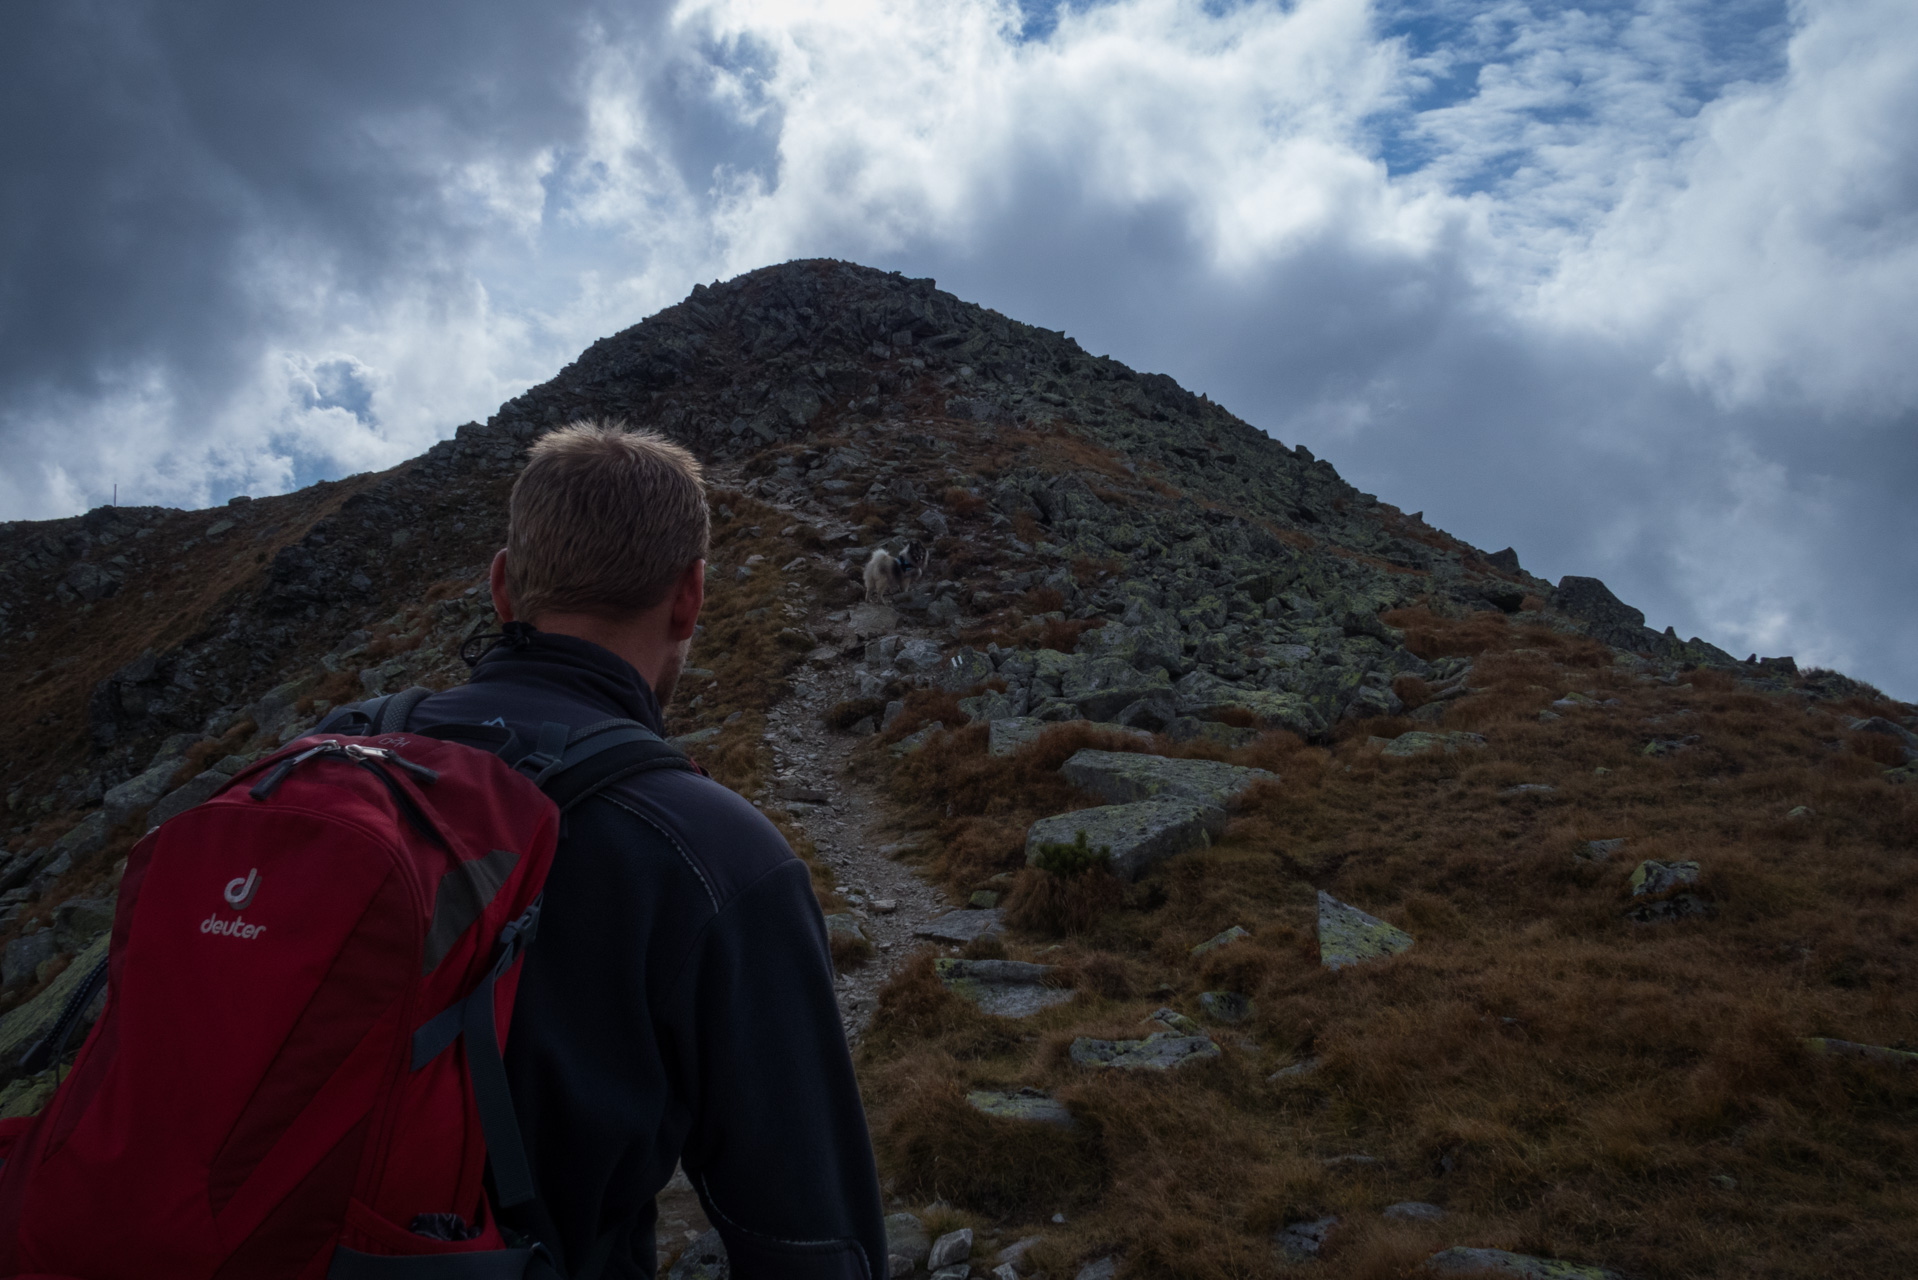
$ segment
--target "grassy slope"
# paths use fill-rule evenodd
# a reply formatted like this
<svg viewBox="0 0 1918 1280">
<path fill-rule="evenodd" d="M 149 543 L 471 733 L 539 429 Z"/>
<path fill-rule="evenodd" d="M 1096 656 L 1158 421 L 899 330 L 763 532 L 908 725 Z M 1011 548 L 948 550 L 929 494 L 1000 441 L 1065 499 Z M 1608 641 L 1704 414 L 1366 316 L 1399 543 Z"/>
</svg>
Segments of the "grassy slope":
<svg viewBox="0 0 1918 1280">
<path fill-rule="evenodd" d="M 1002 1239 L 1041 1229 L 1056 1209 L 1071 1216 L 1040 1257 L 1053 1276 L 1117 1245 L 1134 1275 L 1228 1277 L 1282 1274 L 1266 1240 L 1284 1222 L 1336 1213 L 1346 1221 L 1317 1270 L 1328 1276 L 1394 1276 L 1444 1244 L 1492 1245 L 1598 1263 L 1653 1277 L 1918 1274 L 1918 1198 L 1911 1189 L 1918 1073 L 1807 1056 L 1806 1035 L 1918 1047 L 1918 1012 L 1908 994 L 1918 942 L 1911 913 L 1918 793 L 1881 781 L 1877 736 L 1846 733 L 1837 708 L 1739 691 L 1729 678 L 1699 671 L 1676 688 L 1633 677 L 1591 642 L 1481 614 L 1464 621 L 1399 614 L 1426 653 L 1475 653 L 1474 694 L 1451 704 L 1443 726 L 1485 733 L 1483 752 L 1406 760 L 1382 759 L 1370 737 L 1416 726 L 1372 720 L 1326 749 L 1275 734 L 1223 758 L 1277 770 L 1283 781 L 1249 798 L 1219 846 L 1163 865 L 1079 936 L 1015 931 L 1009 954 L 1074 966 L 1075 1001 L 1017 1024 L 985 1016 L 943 991 L 923 958 L 889 988 L 861 1061 L 885 1177 L 910 1202 L 945 1199 Z M 986 756 L 982 728 L 959 732 L 889 770 L 895 793 L 938 834 L 926 846 L 933 868 L 960 890 L 1020 866 L 1024 825 L 1043 814 L 1086 803 L 1051 772 L 1078 744 L 1129 745 L 1075 726 L 1011 759 Z M 1249 1024 L 1215 1030 L 1226 1056 L 1164 1076 L 1094 1074 L 1064 1057 L 1074 1035 L 1143 1035 L 1140 1018 L 1167 1003 L 1193 1016 L 1206 989 L 1241 990 L 1257 1002 Z M 1318 887 L 1402 926 L 1419 939 L 1408 955 L 1335 975 L 1318 966 L 1313 910 Z M 1700 860 L 1714 917 L 1646 927 L 1624 919 L 1630 870 L 1644 857 Z M 1025 1085 L 1054 1090 L 1081 1119 L 1077 1136 L 982 1118 L 962 1103 L 965 1088 Z M 1376 1211 L 1405 1198 L 1442 1203 L 1452 1217 L 1439 1226 L 1390 1223 Z M 1619 701 L 1542 723 L 1536 713 L 1570 690 Z M 1197 960 L 1187 948 L 1235 924 L 1253 937 Z M 1584 840 L 1621 836 L 1630 843 L 1607 863 L 1576 859 Z M 1696 744 L 1665 758 L 1641 753 L 1655 734 L 1699 734 Z M 1324 1063 L 1314 1074 L 1268 1083 L 1273 1070 L 1310 1054 Z M 1383 1163 L 1327 1167 L 1322 1157 L 1363 1153 Z M 1554 792 L 1506 794 L 1519 783 L 1549 784 Z"/>
</svg>

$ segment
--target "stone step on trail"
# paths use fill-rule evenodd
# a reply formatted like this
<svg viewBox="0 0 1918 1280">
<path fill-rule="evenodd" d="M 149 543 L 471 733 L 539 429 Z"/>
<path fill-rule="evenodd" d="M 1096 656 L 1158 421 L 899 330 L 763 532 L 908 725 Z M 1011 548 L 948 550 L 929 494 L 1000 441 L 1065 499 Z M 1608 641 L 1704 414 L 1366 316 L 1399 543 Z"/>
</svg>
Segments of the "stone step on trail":
<svg viewBox="0 0 1918 1280">
<path fill-rule="evenodd" d="M 1042 819 L 1028 829 L 1026 852 L 1028 866 L 1036 863 L 1042 845 L 1074 843 L 1083 831 L 1091 848 L 1109 848 L 1111 873 L 1125 880 L 1136 880 L 1148 867 L 1182 853 L 1208 847 L 1226 828 L 1226 813 L 1212 804 L 1186 799 L 1151 799 L 1132 803 L 1089 808 Z"/>
</svg>

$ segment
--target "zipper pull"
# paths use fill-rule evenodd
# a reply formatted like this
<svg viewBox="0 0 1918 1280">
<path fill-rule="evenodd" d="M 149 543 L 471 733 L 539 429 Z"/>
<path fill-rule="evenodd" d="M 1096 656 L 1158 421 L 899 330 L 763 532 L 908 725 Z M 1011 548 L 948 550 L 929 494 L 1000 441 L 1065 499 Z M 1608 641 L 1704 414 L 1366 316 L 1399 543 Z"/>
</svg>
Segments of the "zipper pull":
<svg viewBox="0 0 1918 1280">
<path fill-rule="evenodd" d="M 389 748 L 371 747 L 348 743 L 345 749 L 348 755 L 358 759 L 369 758 L 397 765 L 425 783 L 432 783 L 438 781 L 439 775 L 435 770 L 408 760 Z"/>
<path fill-rule="evenodd" d="M 313 757 L 325 753 L 340 753 L 342 749 L 336 740 L 329 739 L 279 763 L 262 780 L 249 790 L 250 797 L 257 801 L 267 801 L 293 769 Z"/>
</svg>

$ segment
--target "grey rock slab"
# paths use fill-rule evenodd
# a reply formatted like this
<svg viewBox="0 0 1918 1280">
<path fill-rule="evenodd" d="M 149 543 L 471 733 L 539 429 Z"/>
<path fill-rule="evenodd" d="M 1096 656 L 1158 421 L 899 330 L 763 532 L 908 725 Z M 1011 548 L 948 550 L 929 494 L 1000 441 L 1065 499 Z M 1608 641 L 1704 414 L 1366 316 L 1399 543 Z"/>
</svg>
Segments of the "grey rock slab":
<svg viewBox="0 0 1918 1280">
<path fill-rule="evenodd" d="M 1016 1275 L 1026 1270 L 1026 1257 L 1032 1248 L 1041 1242 L 1043 1237 L 1035 1235 L 1023 1238 L 1002 1248 L 995 1257 L 995 1261 L 1003 1265 L 1012 1267 Z"/>
<path fill-rule="evenodd" d="M 939 1237 L 932 1245 L 926 1264 L 927 1268 L 934 1271 L 970 1259 L 973 1240 L 972 1228 L 961 1228 Z"/>
<path fill-rule="evenodd" d="M 929 674 L 939 671 L 945 661 L 941 646 L 937 642 L 923 638 L 913 638 L 902 643 L 892 662 L 899 670 L 911 674 Z"/>
<path fill-rule="evenodd" d="M 1403 952 L 1414 944 L 1413 936 L 1321 891 L 1318 895 L 1318 933 L 1322 965 L 1334 971 Z"/>
<path fill-rule="evenodd" d="M 829 937 L 842 937 L 851 941 L 864 942 L 869 941 L 861 929 L 857 917 L 848 912 L 826 914 L 825 920 Z"/>
<path fill-rule="evenodd" d="M 182 757 L 170 756 L 155 763 L 144 772 L 107 791 L 104 797 L 104 810 L 108 826 L 116 826 L 138 812 L 146 810 L 169 790 L 172 777 L 177 773 L 184 762 Z"/>
<path fill-rule="evenodd" d="M 1626 845 L 1626 839 L 1621 837 L 1587 841 L 1575 856 L 1582 860 L 1595 862 L 1607 860 L 1612 855 L 1620 851 Z"/>
<path fill-rule="evenodd" d="M 992 679 L 994 675 L 994 667 L 989 657 L 975 649 L 964 648 L 945 658 L 938 668 L 934 680 L 937 687 L 946 692 L 961 692 Z"/>
<path fill-rule="evenodd" d="M 730 1262 L 718 1229 L 710 1229 L 688 1245 L 668 1273 L 667 1280 L 729 1280 L 731 1273 Z"/>
<path fill-rule="evenodd" d="M 717 725 L 673 737 L 669 741 L 671 745 L 683 751 L 688 751 L 693 748 L 715 740 L 720 736 L 722 729 Z"/>
<path fill-rule="evenodd" d="M 900 621 L 900 614 L 890 606 L 864 603 L 854 606 L 847 622 L 855 634 L 862 638 L 887 636 L 897 631 Z M 889 654 L 887 661 L 892 660 Z"/>
<path fill-rule="evenodd" d="M 1439 1206 L 1424 1202 L 1406 1201 L 1395 1203 L 1386 1207 L 1382 1212 L 1384 1217 L 1397 1221 L 1434 1222 L 1443 1220 L 1447 1214 Z"/>
<path fill-rule="evenodd" d="M 1247 930 L 1240 926 L 1235 925 L 1209 939 L 1195 945 L 1189 949 L 1189 955 L 1198 956 L 1251 936 Z"/>
<path fill-rule="evenodd" d="M 1034 862 L 1040 845 L 1051 843 L 1073 844 L 1082 830 L 1092 847 L 1111 849 L 1110 868 L 1121 879 L 1134 880 L 1149 867 L 1178 854 L 1206 847 L 1225 830 L 1226 814 L 1212 805 L 1181 799 L 1153 799 L 1133 803 L 1095 807 L 1041 819 L 1029 828 L 1026 849 L 1028 865 Z"/>
<path fill-rule="evenodd" d="M 66 1003 L 83 979 L 106 956 L 110 935 L 103 934 L 81 953 L 38 996 L 0 1018 L 0 1075 L 11 1074 L 24 1050 L 43 1037 L 58 1018 Z M 103 991 L 96 999 L 70 1043 L 70 1047 L 79 1043 L 104 997 Z"/>
<path fill-rule="evenodd" d="M 1052 723 L 1034 717 L 1008 717 L 991 721 L 988 733 L 988 753 L 995 756 L 1004 756 L 1013 754 L 1021 747 L 1036 740 Z M 965 710 L 965 702 L 960 705 Z"/>
<path fill-rule="evenodd" d="M 53 930 L 42 929 L 38 932 L 10 940 L 0 954 L 0 986 L 9 989 L 29 984 L 33 981 L 37 967 L 58 953 L 58 945 Z"/>
<path fill-rule="evenodd" d="M 1253 1005 L 1249 998 L 1240 993 L 1225 991 L 1207 991 L 1200 994 L 1201 1009 L 1212 1019 L 1230 1024 L 1241 1023 L 1253 1015 Z"/>
<path fill-rule="evenodd" d="M 935 735 L 944 732 L 945 727 L 943 722 L 933 722 L 896 741 L 891 748 L 891 753 L 895 756 L 903 756 L 916 753 L 929 744 Z"/>
<path fill-rule="evenodd" d="M 1084 1037 L 1074 1040 L 1069 1049 L 1069 1056 L 1073 1062 L 1086 1066 L 1130 1070 L 1142 1069 L 1162 1071 L 1221 1056 L 1220 1048 L 1206 1036 L 1184 1036 L 1163 1032 L 1150 1035 L 1141 1040 L 1106 1040 Z"/>
<path fill-rule="evenodd" d="M 930 1273 L 930 1280 L 969 1280 L 972 1273 L 972 1269 L 969 1263 L 961 1262 L 935 1270 Z"/>
<path fill-rule="evenodd" d="M 1176 797 L 1224 807 L 1260 781 L 1277 781 L 1278 776 L 1266 770 L 1201 759 L 1180 759 L 1135 752 L 1119 752 L 1084 748 L 1074 754 L 1061 767 L 1061 775 L 1069 782 L 1111 804 L 1122 804 L 1162 797 Z"/>
<path fill-rule="evenodd" d="M 1487 742 L 1482 735 L 1462 731 L 1436 732 L 1419 730 L 1410 731 L 1395 738 L 1383 748 L 1381 755 L 1396 758 L 1407 758 L 1436 752 L 1455 754 L 1462 750 L 1484 748 Z"/>
<path fill-rule="evenodd" d="M 1427 1259 L 1423 1268 L 1429 1273 L 1439 1275 L 1472 1275 L 1484 1273 L 1523 1280 L 1621 1280 L 1619 1273 L 1601 1267 L 1513 1253 L 1497 1249 L 1453 1246 Z"/>
<path fill-rule="evenodd" d="M 970 1106 L 986 1115 L 1007 1119 L 1044 1124 L 1065 1129 L 1075 1128 L 1075 1122 L 1067 1106 L 1041 1091 L 1027 1088 L 1014 1092 L 981 1090 L 968 1092 L 967 1099 Z"/>
<path fill-rule="evenodd" d="M 921 1265 L 929 1254 L 931 1239 L 921 1220 L 911 1213 L 899 1212 L 887 1216 L 884 1220 L 888 1252 L 891 1257 L 906 1259 L 908 1271 Z"/>
<path fill-rule="evenodd" d="M 1695 886 L 1701 875 L 1701 865 L 1695 861 L 1662 862 L 1654 860 L 1644 860 L 1633 872 L 1630 883 L 1634 897 L 1653 897 Z"/>
<path fill-rule="evenodd" d="M 1288 1224 L 1274 1234 L 1274 1245 L 1280 1255 L 1288 1261 L 1301 1262 L 1316 1259 L 1327 1237 L 1340 1221 L 1335 1215 L 1318 1219 L 1299 1221 Z"/>
<path fill-rule="evenodd" d="M 1202 1036 L 1206 1033 L 1204 1027 L 1193 1019 L 1169 1007 L 1162 1007 L 1147 1017 L 1147 1021 L 1157 1023 L 1181 1036 Z"/>
<path fill-rule="evenodd" d="M 960 944 L 968 943 L 985 934 L 999 931 L 1002 927 L 1002 914 L 998 909 L 986 910 L 963 909 L 949 912 L 914 929 L 915 936 Z"/>
<path fill-rule="evenodd" d="M 176 815 L 209 799 L 230 780 L 230 775 L 209 768 L 165 795 L 148 810 L 146 821 L 149 828 L 158 826 Z"/>
<path fill-rule="evenodd" d="M 977 1005 L 985 1012 L 1004 1017 L 1022 1018 L 1070 1000 L 1074 993 L 1069 989 L 1048 985 L 1048 980 L 1056 971 L 1054 966 L 1003 960 L 971 960 L 942 958 L 935 961 L 935 973 L 947 989 Z"/>
<path fill-rule="evenodd" d="M 1075 1275 L 1074 1280 L 1115 1280 L 1118 1265 L 1116 1257 L 1104 1257 L 1085 1264 Z"/>
<path fill-rule="evenodd" d="M 1013 719 L 1016 706 L 1014 699 L 1003 693 L 989 692 L 959 700 L 958 707 L 972 723 L 985 722 L 991 724 Z"/>
<path fill-rule="evenodd" d="M 1015 1266 L 1009 1263 L 1005 1263 L 994 1267 L 990 1274 L 993 1280 L 1020 1280 L 1020 1274 Z"/>
<path fill-rule="evenodd" d="M 1809 1037 L 1805 1042 L 1807 1049 L 1814 1055 L 1848 1057 L 1908 1067 L 1918 1067 L 1918 1052 L 1914 1052 L 1826 1037 Z"/>
<path fill-rule="evenodd" d="M 1275 1083 L 1283 1080 L 1303 1078 L 1317 1071 L 1321 1064 L 1317 1057 L 1307 1057 L 1280 1069 L 1267 1077 L 1267 1083 Z"/>
<path fill-rule="evenodd" d="M 71 952 L 84 948 L 112 927 L 116 903 L 110 898 L 71 898 L 57 906 L 53 913 L 53 931 L 59 950 Z"/>
</svg>

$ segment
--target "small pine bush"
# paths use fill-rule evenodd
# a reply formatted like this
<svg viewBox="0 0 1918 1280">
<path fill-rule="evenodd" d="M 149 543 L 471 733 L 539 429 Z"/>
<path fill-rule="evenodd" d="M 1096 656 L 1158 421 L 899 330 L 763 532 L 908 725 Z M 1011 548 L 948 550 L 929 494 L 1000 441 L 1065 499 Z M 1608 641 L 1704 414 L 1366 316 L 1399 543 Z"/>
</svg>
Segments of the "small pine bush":
<svg viewBox="0 0 1918 1280">
<path fill-rule="evenodd" d="M 1111 856 L 1110 846 L 1090 847 L 1087 831 L 1080 829 L 1073 842 L 1042 843 L 1036 851 L 1031 864 L 1040 870 L 1061 879 L 1072 879 L 1096 870 L 1105 872 Z"/>
</svg>

